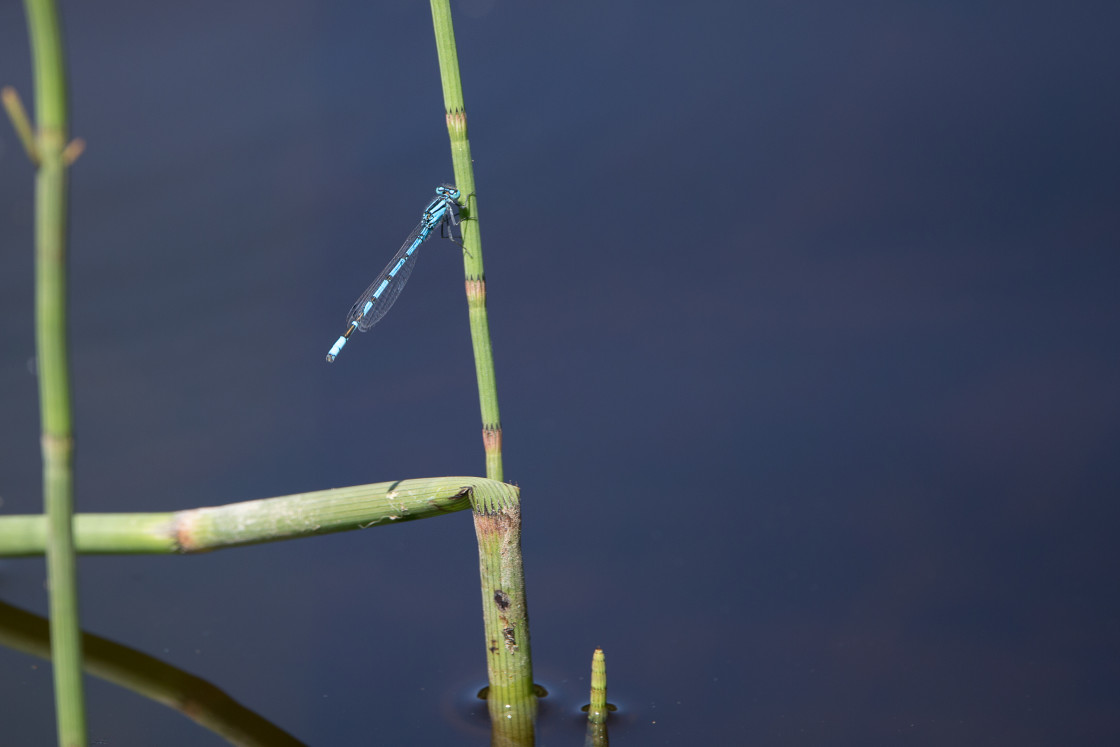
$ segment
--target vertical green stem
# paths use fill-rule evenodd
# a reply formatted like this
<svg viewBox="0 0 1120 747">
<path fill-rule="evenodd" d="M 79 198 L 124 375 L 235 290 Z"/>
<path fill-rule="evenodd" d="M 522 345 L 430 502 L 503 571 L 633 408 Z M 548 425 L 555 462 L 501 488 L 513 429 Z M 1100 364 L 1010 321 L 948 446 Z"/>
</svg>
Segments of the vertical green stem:
<svg viewBox="0 0 1120 747">
<path fill-rule="evenodd" d="M 537 702 L 533 685 L 531 651 L 520 539 L 520 509 L 515 495 L 502 494 L 489 498 L 476 493 L 475 525 L 479 548 L 484 624 L 486 635 L 489 686 L 487 700 L 492 726 L 492 745 L 533 745 Z"/>
<path fill-rule="evenodd" d="M 605 656 L 601 648 L 596 648 L 593 655 L 592 666 L 590 700 L 588 708 L 588 721 L 584 743 L 585 747 L 609 747 L 609 737 L 607 729 L 607 718 L 608 712 Z"/>
<path fill-rule="evenodd" d="M 480 570 L 489 680 L 488 706 L 492 725 L 492 744 L 527 745 L 533 744 L 537 703 L 533 685 L 528 618 L 520 540 L 521 520 L 518 500 L 493 501 L 475 500 L 473 504 L 480 557 Z M 479 226 L 479 213 L 467 127 L 467 121 L 449 0 L 431 0 L 433 19 L 456 184 L 462 195 L 464 265 L 469 316 L 480 401 L 487 478 L 503 480 L 502 434 L 486 305 L 486 286 Z"/>
<path fill-rule="evenodd" d="M 72 451 L 70 391 L 66 343 L 66 286 L 67 164 L 63 154 L 68 140 L 67 86 L 60 21 L 54 0 L 25 0 L 31 43 L 36 106 L 38 166 L 36 180 L 36 341 L 41 405 L 44 503 L 48 524 L 47 554 L 52 652 L 59 744 L 68 747 L 86 745 L 86 719 L 82 681 L 81 642 L 77 598 L 76 564 L 72 532 Z"/>
<path fill-rule="evenodd" d="M 605 723 L 608 715 L 607 694 L 607 682 L 605 656 L 601 648 L 596 648 L 593 654 L 590 699 L 588 711 L 588 718 L 591 723 Z"/>
<path fill-rule="evenodd" d="M 464 205 L 462 226 L 464 247 L 464 265 L 470 325 L 480 401 L 487 478 L 503 481 L 502 438 L 493 359 L 486 306 L 486 286 L 479 227 L 479 213 L 467 127 L 467 121 L 449 4 L 449 0 L 431 0 L 432 9 L 456 185 L 461 192 Z"/>
</svg>

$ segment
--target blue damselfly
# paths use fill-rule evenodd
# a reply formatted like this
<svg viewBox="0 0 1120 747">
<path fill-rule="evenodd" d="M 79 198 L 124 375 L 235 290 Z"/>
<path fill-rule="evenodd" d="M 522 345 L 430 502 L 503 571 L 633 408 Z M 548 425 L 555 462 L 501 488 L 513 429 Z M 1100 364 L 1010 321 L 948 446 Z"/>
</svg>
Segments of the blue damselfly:
<svg viewBox="0 0 1120 747">
<path fill-rule="evenodd" d="M 458 224 L 458 207 L 459 190 L 449 185 L 444 185 L 436 188 L 436 196 L 423 212 L 421 220 L 388 264 L 353 305 L 347 317 L 347 328 L 334 344 L 326 356 L 327 362 L 333 362 L 355 330 L 364 332 L 378 322 L 389 310 L 400 294 L 414 267 L 419 246 L 438 228 L 442 231 L 446 226 Z"/>
</svg>

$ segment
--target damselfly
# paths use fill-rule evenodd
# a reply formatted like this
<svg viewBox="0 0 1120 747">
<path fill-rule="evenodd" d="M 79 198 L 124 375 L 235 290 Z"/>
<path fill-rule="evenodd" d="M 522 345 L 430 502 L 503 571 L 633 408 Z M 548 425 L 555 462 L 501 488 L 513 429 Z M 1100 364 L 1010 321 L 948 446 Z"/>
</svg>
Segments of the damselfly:
<svg viewBox="0 0 1120 747">
<path fill-rule="evenodd" d="M 350 309 L 347 319 L 348 327 L 333 345 L 325 359 L 332 363 L 355 330 L 364 332 L 381 320 L 393 305 L 407 281 L 414 267 L 419 246 L 438 228 L 442 231 L 448 225 L 458 225 L 458 206 L 459 190 L 449 185 L 436 187 L 436 197 L 424 210 L 421 220 L 392 259 Z"/>
</svg>

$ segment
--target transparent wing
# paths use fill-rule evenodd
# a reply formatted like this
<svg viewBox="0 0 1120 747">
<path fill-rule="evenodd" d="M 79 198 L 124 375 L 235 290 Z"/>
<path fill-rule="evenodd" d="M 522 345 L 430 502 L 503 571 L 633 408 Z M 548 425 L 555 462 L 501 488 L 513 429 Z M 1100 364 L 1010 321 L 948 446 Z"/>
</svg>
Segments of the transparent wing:
<svg viewBox="0 0 1120 747">
<path fill-rule="evenodd" d="M 429 236 L 431 230 L 423 220 L 412 232 L 391 260 L 365 291 L 356 301 L 348 313 L 347 324 L 357 322 L 358 330 L 364 332 L 381 320 L 399 296 L 415 265 L 420 244 Z M 367 304 L 371 304 L 367 312 Z"/>
</svg>

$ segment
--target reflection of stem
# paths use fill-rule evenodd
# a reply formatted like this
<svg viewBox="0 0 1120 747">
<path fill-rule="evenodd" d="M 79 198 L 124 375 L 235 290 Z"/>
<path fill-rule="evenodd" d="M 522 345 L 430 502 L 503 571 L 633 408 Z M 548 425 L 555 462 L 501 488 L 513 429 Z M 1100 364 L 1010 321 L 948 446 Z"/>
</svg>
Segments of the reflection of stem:
<svg viewBox="0 0 1120 747">
<path fill-rule="evenodd" d="M 395 481 L 321 491 L 169 513 L 105 514 L 79 514 L 74 516 L 75 545 L 82 554 L 156 554 L 201 552 L 215 549 L 352 530 L 438 516 L 468 508 L 472 501 L 483 510 L 516 503 L 517 487 L 477 477 L 444 477 Z M 46 525 L 43 515 L 0 516 L 0 556 L 24 556 L 44 553 Z"/>
<path fill-rule="evenodd" d="M 609 737 L 606 722 L 597 723 L 589 721 L 587 727 L 584 743 L 585 747 L 608 747 L 609 743 Z"/>
<path fill-rule="evenodd" d="M 256 713 L 242 706 L 213 684 L 140 652 L 89 633 L 82 635 L 85 671 L 93 675 L 174 709 L 239 747 L 284 747 L 304 744 Z M 41 617 L 0 602 L 0 645 L 45 659 L 50 660 L 49 624 Z"/>
</svg>

